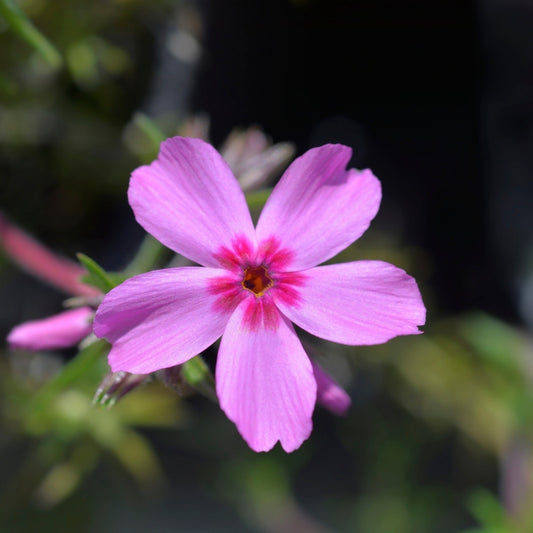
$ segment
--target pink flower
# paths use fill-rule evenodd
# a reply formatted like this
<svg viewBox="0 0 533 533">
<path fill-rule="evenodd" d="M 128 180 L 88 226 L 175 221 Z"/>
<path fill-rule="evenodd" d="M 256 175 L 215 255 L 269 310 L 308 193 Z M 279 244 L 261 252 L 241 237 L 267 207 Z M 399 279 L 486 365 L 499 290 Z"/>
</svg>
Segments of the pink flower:
<svg viewBox="0 0 533 533">
<path fill-rule="evenodd" d="M 83 307 L 77 309 L 69 310 L 44 319 L 25 322 L 15 327 L 10 333 L 7 338 L 8 342 L 12 348 L 19 348 L 31 350 L 41 350 L 63 348 L 75 345 L 92 332 L 92 319 L 94 312 L 90 307 Z"/>
<path fill-rule="evenodd" d="M 401 269 L 380 261 L 362 261 L 316 267 L 337 254 L 362 235 L 377 212 L 381 198 L 380 183 L 370 170 L 345 170 L 352 149 L 341 145 L 327 145 L 310 150 L 291 164 L 268 199 L 255 229 L 241 189 L 228 166 L 215 149 L 201 140 L 176 137 L 163 142 L 157 161 L 133 171 L 128 194 L 137 221 L 150 233 L 168 247 L 203 266 L 154 271 L 131 278 L 108 293 L 97 312 L 93 329 L 98 337 L 106 337 L 113 345 L 108 358 L 113 370 L 142 374 L 177 365 L 200 353 L 222 336 L 216 367 L 216 387 L 220 405 L 252 449 L 263 452 L 272 448 L 278 440 L 286 451 L 294 451 L 310 435 L 318 385 L 312 365 L 295 332 L 292 322 L 320 338 L 350 345 L 380 344 L 398 335 L 417 334 L 425 319 L 425 310 L 416 282 Z"/>
</svg>

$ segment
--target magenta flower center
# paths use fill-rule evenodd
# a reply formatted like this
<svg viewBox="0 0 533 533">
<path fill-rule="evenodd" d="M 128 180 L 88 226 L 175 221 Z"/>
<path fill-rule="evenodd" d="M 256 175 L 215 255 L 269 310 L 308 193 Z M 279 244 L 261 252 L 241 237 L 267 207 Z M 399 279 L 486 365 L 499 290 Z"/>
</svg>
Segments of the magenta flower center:
<svg viewBox="0 0 533 533">
<path fill-rule="evenodd" d="M 269 289 L 273 286 L 273 281 L 270 277 L 266 268 L 262 266 L 247 267 L 244 272 L 242 283 L 242 287 L 253 293 L 258 297 L 261 296 Z"/>
</svg>

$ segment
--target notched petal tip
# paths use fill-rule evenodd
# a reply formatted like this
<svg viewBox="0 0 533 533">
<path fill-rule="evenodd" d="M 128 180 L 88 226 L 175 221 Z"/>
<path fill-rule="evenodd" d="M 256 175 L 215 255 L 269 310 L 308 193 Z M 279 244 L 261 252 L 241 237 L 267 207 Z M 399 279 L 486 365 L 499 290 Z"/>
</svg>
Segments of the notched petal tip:
<svg viewBox="0 0 533 533">
<path fill-rule="evenodd" d="M 254 451 L 258 453 L 265 452 L 269 452 L 279 444 L 286 453 L 291 453 L 298 450 L 311 435 L 313 427 L 312 418 L 310 418 L 304 423 L 300 423 L 297 434 L 289 436 L 267 437 L 259 435 L 250 435 L 249 429 L 231 419 L 226 413 L 229 419 L 233 421 L 246 444 Z"/>
<path fill-rule="evenodd" d="M 279 316 L 276 329 L 263 326 L 253 330 L 247 329 L 247 302 L 241 302 L 230 319 L 221 341 L 216 370 L 217 393 L 221 408 L 236 425 L 243 438 L 254 451 L 268 451 L 279 441 L 284 450 L 288 452 L 296 450 L 310 435 L 312 428 L 312 415 L 316 399 L 316 383 L 309 359 L 289 322 L 283 317 Z"/>
<path fill-rule="evenodd" d="M 352 156 L 353 149 L 349 146 L 338 143 L 328 143 L 323 145 L 311 148 L 294 161 L 301 159 L 304 161 L 307 159 L 311 159 L 318 158 L 314 161 L 324 161 L 333 160 L 338 168 L 345 170 Z"/>
<path fill-rule="evenodd" d="M 290 165 L 273 191 L 262 212 L 257 225 L 257 235 L 260 242 L 274 236 L 279 237 L 282 247 L 294 250 L 294 256 L 289 270 L 306 270 L 331 258 L 360 237 L 366 230 L 377 213 L 381 200 L 381 184 L 370 170 L 346 169 L 352 153 L 351 147 L 331 144 L 311 149 Z"/>
<path fill-rule="evenodd" d="M 296 324 L 312 334 L 331 341 L 349 345 L 367 345 L 380 344 L 400 335 L 420 334 L 418 326 L 424 324 L 426 311 L 416 281 L 402 270 L 390 264 L 380 261 L 357 261 L 349 263 L 335 264 L 318 267 L 305 271 L 307 276 L 305 290 L 301 292 L 302 305 L 294 308 L 278 298 L 277 304 L 284 315 Z"/>
</svg>

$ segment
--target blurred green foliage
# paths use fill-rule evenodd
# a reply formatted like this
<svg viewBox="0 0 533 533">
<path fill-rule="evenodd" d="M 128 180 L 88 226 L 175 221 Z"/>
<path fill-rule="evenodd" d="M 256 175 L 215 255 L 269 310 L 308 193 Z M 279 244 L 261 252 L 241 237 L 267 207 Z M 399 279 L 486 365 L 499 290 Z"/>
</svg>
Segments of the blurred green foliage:
<svg viewBox="0 0 533 533">
<path fill-rule="evenodd" d="M 54 46 L 35 27 L 25 14 L 13 0 L 0 0 L 0 14 L 14 31 L 24 40 L 38 52 L 42 57 L 51 67 L 56 68 L 60 67 L 62 63 L 62 59 L 59 53 Z"/>
</svg>

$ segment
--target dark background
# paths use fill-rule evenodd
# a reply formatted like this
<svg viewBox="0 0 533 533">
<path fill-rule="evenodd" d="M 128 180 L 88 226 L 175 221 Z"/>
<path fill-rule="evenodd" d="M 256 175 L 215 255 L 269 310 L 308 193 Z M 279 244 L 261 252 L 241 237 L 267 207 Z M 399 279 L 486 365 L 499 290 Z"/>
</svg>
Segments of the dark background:
<svg viewBox="0 0 533 533">
<path fill-rule="evenodd" d="M 430 250 L 434 260 L 434 284 L 440 292 L 438 301 L 450 311 L 473 306 L 487 306 L 504 314 L 511 312 L 503 302 L 492 302 L 485 289 L 489 283 L 501 295 L 501 287 L 487 245 L 485 204 L 487 192 L 481 174 L 480 110 L 481 70 L 480 14 L 469 1 L 401 2 L 379 0 L 375 2 L 211 2 L 208 7 L 207 53 L 198 77 L 193 107 L 208 111 L 212 119 L 214 137 L 220 139 L 232 124 L 260 123 L 274 138 L 295 140 L 300 150 L 333 141 L 354 147 L 353 165 L 372 168 L 384 183 L 384 219 L 391 204 L 401 206 L 396 219 L 411 241 Z"/>
</svg>

